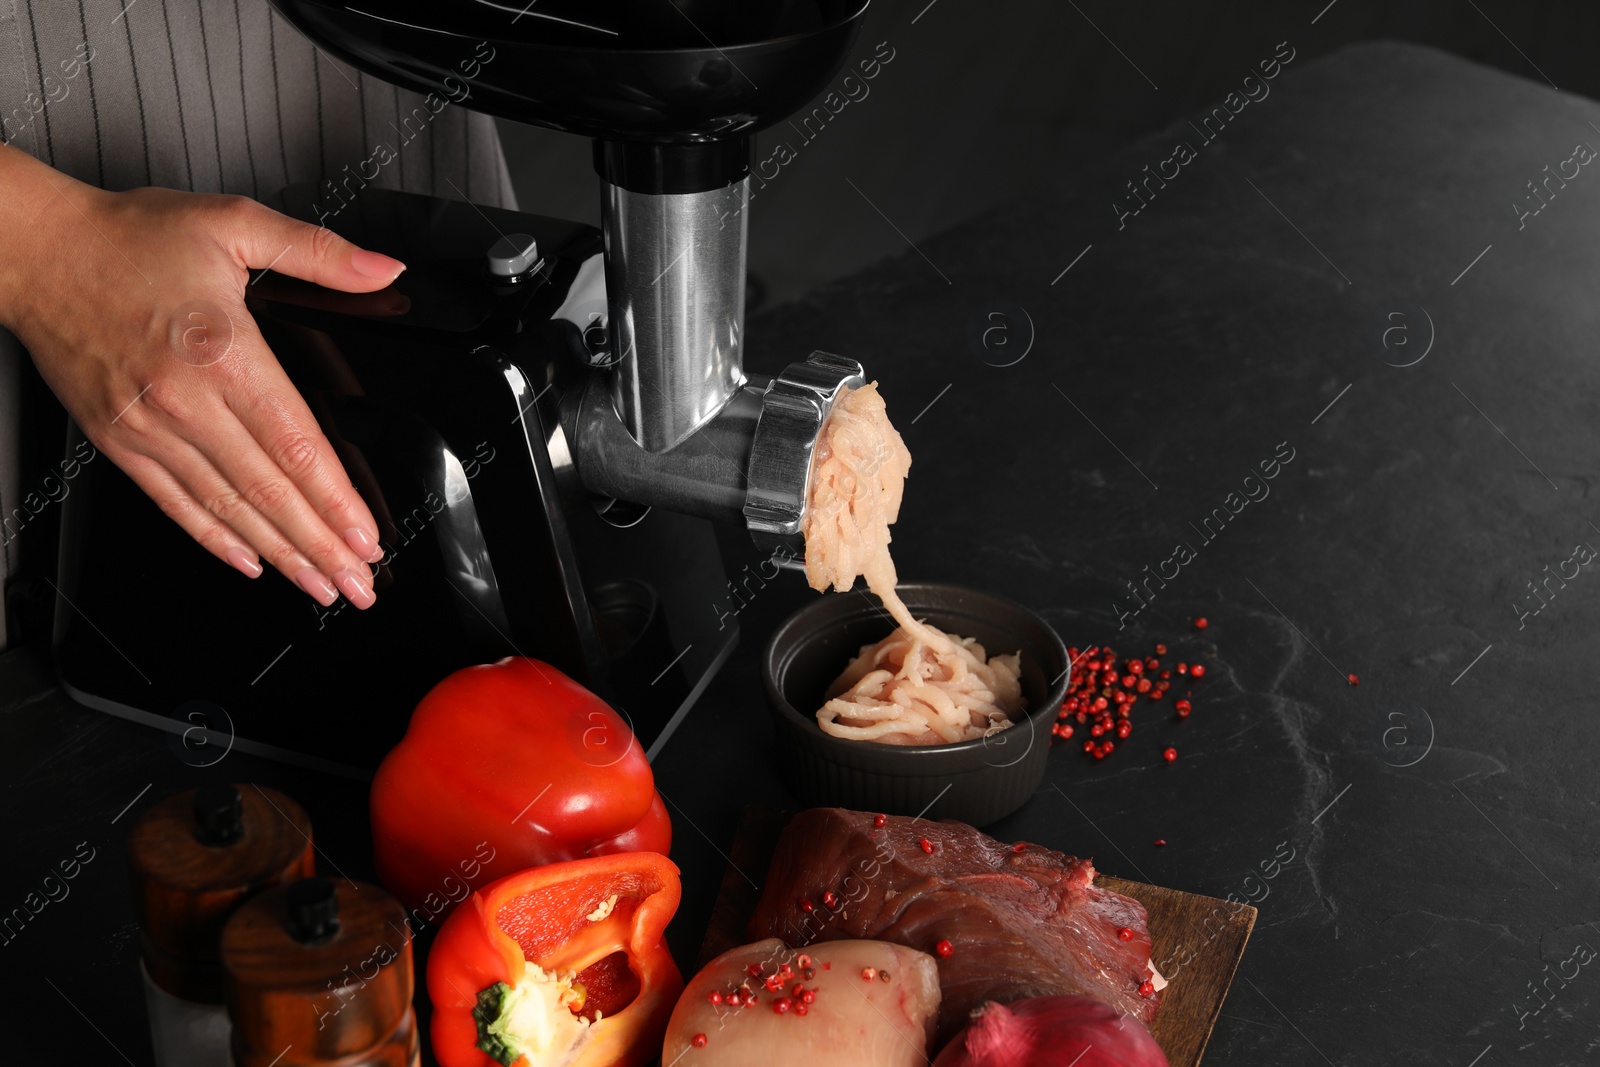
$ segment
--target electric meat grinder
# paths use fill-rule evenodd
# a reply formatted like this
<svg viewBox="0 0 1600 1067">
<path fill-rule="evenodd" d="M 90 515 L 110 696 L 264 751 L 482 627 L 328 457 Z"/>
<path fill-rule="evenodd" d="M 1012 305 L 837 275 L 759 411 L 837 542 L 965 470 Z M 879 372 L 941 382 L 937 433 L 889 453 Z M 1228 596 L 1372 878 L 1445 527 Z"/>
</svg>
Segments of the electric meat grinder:
<svg viewBox="0 0 1600 1067">
<path fill-rule="evenodd" d="M 381 527 L 376 606 L 362 613 L 342 601 L 325 610 L 275 572 L 250 582 L 216 562 L 105 459 L 87 464 L 64 508 L 54 651 L 62 683 L 79 702 L 167 729 L 181 758 L 207 764 L 235 747 L 360 776 L 400 737 L 416 700 L 453 669 L 517 653 L 549 661 L 618 707 L 653 756 L 734 647 L 740 591 L 729 583 L 713 525 L 743 530 L 775 564 L 803 560 L 801 526 L 816 438 L 840 389 L 864 383 L 859 363 L 813 351 L 770 379 L 743 371 L 747 183 L 755 133 L 815 98 L 842 65 L 858 31 L 866 0 L 465 0 L 271 0 L 279 11 L 331 55 L 391 82 L 488 113 L 591 137 L 602 197 L 603 228 L 370 187 L 358 177 L 284 189 L 272 206 L 404 261 L 409 269 L 381 294 L 342 294 L 269 273 L 247 296 L 258 326 L 313 411 Z"/>
</svg>

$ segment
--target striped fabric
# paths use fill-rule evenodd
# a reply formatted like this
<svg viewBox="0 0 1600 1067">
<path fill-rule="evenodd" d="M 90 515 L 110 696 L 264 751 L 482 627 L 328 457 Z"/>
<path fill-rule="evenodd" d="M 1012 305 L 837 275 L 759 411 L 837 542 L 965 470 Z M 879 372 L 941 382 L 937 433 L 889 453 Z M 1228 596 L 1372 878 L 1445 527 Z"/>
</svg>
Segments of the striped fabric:
<svg viewBox="0 0 1600 1067">
<path fill-rule="evenodd" d="M 433 115 L 420 135 L 415 122 L 402 133 L 403 117 L 428 112 L 421 97 L 354 70 L 322 54 L 261 0 L 0 0 L 0 137 L 78 179 L 112 190 L 149 185 L 263 197 L 292 182 L 330 178 L 369 159 L 379 141 L 389 144 L 397 156 L 370 184 L 512 207 L 514 196 L 492 119 L 451 105 Z M 471 58 L 471 42 L 464 42 L 464 60 Z"/>
<path fill-rule="evenodd" d="M 262 0 L 0 0 L 0 138 L 78 179 L 113 191 L 148 186 L 265 197 L 291 182 L 335 180 L 344 172 L 369 174 L 377 145 L 389 146 L 372 185 L 515 209 L 515 198 L 493 120 L 455 105 L 429 108 L 420 97 L 325 57 Z M 11 514 L 31 484 L 18 469 L 19 419 L 27 416 L 21 398 L 25 351 L 0 327 L 0 516 Z M 18 569 L 21 538 L 0 538 L 0 586 Z M 0 611 L 0 650 L 7 645 L 5 612 Z M 463 61 L 471 61 L 473 42 L 464 41 Z"/>
</svg>

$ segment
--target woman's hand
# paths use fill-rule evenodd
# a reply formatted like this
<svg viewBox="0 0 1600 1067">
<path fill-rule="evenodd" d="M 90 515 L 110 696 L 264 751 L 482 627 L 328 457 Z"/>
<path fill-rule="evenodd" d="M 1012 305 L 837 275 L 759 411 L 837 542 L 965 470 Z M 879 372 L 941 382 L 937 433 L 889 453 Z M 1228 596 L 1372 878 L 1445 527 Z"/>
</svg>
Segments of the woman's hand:
<svg viewBox="0 0 1600 1067">
<path fill-rule="evenodd" d="M 381 558 L 375 522 L 304 402 L 262 339 L 242 300 L 247 286 L 267 268 L 349 293 L 382 290 L 405 268 L 397 260 L 357 248 L 327 230 L 289 219 L 247 198 L 150 189 L 110 193 L 66 177 L 15 148 L 0 149 L 0 320 L 26 345 L 41 373 L 89 439 L 208 551 L 253 578 L 262 574 L 262 557 L 326 607 L 342 594 L 363 610 L 374 602 L 370 564 Z"/>
</svg>

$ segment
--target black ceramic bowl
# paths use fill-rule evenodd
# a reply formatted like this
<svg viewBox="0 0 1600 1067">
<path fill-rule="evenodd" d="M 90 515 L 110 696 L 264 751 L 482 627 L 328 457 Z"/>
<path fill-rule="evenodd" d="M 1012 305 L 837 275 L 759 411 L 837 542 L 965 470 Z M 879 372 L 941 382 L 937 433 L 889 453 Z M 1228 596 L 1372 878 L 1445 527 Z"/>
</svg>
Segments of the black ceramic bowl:
<svg viewBox="0 0 1600 1067">
<path fill-rule="evenodd" d="M 913 615 L 949 633 L 977 639 L 988 655 L 1021 652 L 1021 685 L 1027 708 L 1025 720 L 988 738 L 933 746 L 898 746 L 837 738 L 825 733 L 815 719 L 826 690 L 863 646 L 885 638 L 895 628 L 875 596 L 861 592 L 827 594 L 788 618 L 766 644 L 762 662 L 763 679 L 776 717 L 778 768 L 788 787 L 808 805 L 840 807 L 899 815 L 957 819 L 981 827 L 1019 809 L 1035 793 L 1046 771 L 1052 727 L 1068 686 L 1068 656 L 1062 641 L 1042 617 L 1010 600 L 962 587 L 935 583 L 900 584 L 898 591 Z"/>
</svg>

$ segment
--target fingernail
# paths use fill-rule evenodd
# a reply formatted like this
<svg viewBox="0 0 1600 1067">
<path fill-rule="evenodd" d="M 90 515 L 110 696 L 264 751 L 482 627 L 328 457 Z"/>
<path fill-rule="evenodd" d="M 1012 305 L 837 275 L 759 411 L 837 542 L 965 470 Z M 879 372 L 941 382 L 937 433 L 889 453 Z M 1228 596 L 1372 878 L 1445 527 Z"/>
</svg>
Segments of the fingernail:
<svg viewBox="0 0 1600 1067">
<path fill-rule="evenodd" d="M 338 593 L 332 584 L 316 569 L 308 566 L 301 569 L 295 576 L 296 583 L 308 594 L 324 606 L 330 606 L 336 601 Z"/>
<path fill-rule="evenodd" d="M 405 266 L 402 262 L 382 254 L 359 248 L 351 252 L 351 264 L 356 271 L 368 277 L 388 281 L 392 280 L 405 270 Z"/>
<path fill-rule="evenodd" d="M 345 538 L 352 550 L 362 557 L 365 562 L 374 563 L 381 559 L 384 553 L 382 548 L 365 530 L 355 527 L 345 530 Z"/>
<path fill-rule="evenodd" d="M 364 609 L 371 606 L 375 601 L 375 596 L 367 586 L 352 572 L 348 570 L 341 570 L 334 577 L 340 590 L 350 602 L 360 609 Z"/>
<path fill-rule="evenodd" d="M 257 578 L 263 573 L 263 569 L 253 555 L 240 547 L 235 546 L 229 548 L 225 554 L 227 561 L 238 570 L 250 578 Z"/>
</svg>

